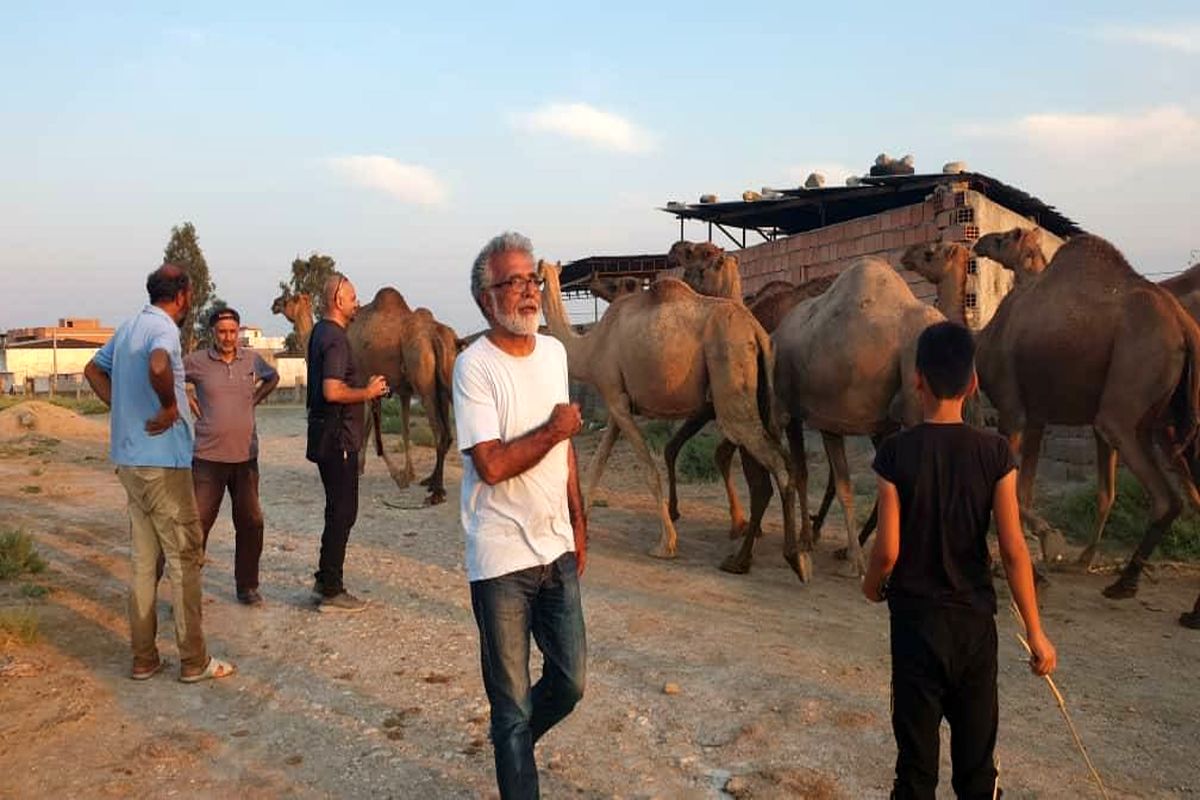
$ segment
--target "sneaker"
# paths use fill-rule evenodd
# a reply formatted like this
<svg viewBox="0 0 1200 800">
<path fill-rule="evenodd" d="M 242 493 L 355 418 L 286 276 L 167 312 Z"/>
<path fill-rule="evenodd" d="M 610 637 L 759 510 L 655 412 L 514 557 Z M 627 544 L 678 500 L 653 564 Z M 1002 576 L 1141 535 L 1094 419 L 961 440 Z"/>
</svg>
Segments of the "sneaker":
<svg viewBox="0 0 1200 800">
<path fill-rule="evenodd" d="M 320 579 L 316 579 L 311 590 L 314 600 L 318 602 L 325 596 L 324 585 Z"/>
<path fill-rule="evenodd" d="M 337 595 L 322 598 L 318 603 L 317 609 L 323 612 L 330 611 L 350 613 L 357 613 L 366 609 L 367 603 L 344 590 Z"/>
<path fill-rule="evenodd" d="M 237 592 L 237 598 L 238 602 L 244 605 L 251 606 L 260 606 L 264 604 L 263 598 L 257 589 L 252 589 L 245 592 Z"/>
</svg>

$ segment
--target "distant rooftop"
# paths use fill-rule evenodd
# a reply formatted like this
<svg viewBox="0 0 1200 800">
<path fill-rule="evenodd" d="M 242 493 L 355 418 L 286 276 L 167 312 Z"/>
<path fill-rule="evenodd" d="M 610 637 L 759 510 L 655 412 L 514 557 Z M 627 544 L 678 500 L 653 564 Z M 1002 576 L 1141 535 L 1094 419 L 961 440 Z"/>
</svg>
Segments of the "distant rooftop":
<svg viewBox="0 0 1200 800">
<path fill-rule="evenodd" d="M 1052 206 L 1017 188 L 981 173 L 964 172 L 870 177 L 861 177 L 859 185 L 779 190 L 780 197 L 750 201 L 722 202 L 703 204 L 671 204 L 661 210 L 679 218 L 707 222 L 720 227 L 742 229 L 744 242 L 745 230 L 756 231 L 765 239 L 800 233 L 922 202 L 930 192 L 940 185 L 962 183 L 1012 211 L 1028 218 L 1055 235 L 1065 238 L 1084 232 L 1081 227 Z"/>
</svg>

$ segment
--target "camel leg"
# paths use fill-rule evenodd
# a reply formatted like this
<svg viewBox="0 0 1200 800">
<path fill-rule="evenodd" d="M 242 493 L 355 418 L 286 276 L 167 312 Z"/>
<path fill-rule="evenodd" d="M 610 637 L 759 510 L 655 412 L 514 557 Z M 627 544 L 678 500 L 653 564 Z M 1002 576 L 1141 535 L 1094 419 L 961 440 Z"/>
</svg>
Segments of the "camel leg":
<svg viewBox="0 0 1200 800">
<path fill-rule="evenodd" d="M 585 509 L 590 510 L 591 505 L 602 474 L 614 444 L 619 434 L 619 428 L 610 415 L 600 441 L 589 465 L 586 492 L 584 500 Z"/>
<path fill-rule="evenodd" d="M 436 458 L 434 467 L 430 475 L 419 483 L 428 488 L 429 493 L 426 499 L 426 505 L 436 505 L 446 501 L 446 493 L 444 483 L 444 460 L 451 443 L 451 436 L 448 426 L 448 414 L 442 415 L 438 407 L 439 399 L 435 388 L 430 391 L 422 394 L 422 402 L 426 410 L 426 415 L 435 438 Z"/>
<path fill-rule="evenodd" d="M 609 402 L 610 420 L 617 425 L 630 442 L 634 451 L 648 472 L 649 484 L 660 513 L 661 529 L 660 541 L 648 552 L 651 556 L 661 558 L 672 558 L 676 557 L 677 541 L 676 531 L 670 517 L 663 491 L 661 478 L 656 468 L 652 454 L 635 422 L 630 410 L 628 397 L 620 395 L 616 402 Z"/>
<path fill-rule="evenodd" d="M 797 486 L 786 456 L 780 444 L 771 440 L 761 431 L 748 433 L 739 444 L 743 449 L 743 466 L 747 479 L 756 498 L 753 502 L 751 528 L 746 531 L 741 548 L 721 564 L 721 570 L 741 573 L 749 570 L 754 539 L 769 497 L 771 478 L 775 481 L 782 499 L 784 519 L 784 558 L 803 583 L 811 580 L 811 560 L 808 551 L 801 553 L 795 529 Z M 808 516 L 805 503 L 801 509 L 802 517 Z M 763 482 L 768 489 L 764 500 Z M 812 534 L 806 533 L 806 538 L 810 539 Z"/>
<path fill-rule="evenodd" d="M 748 525 L 744 530 L 744 534 L 756 537 L 762 537 L 762 519 L 774 493 L 771 480 L 771 473 L 762 466 L 744 447 L 741 451 L 742 470 L 750 492 L 751 502 L 751 516 Z"/>
<path fill-rule="evenodd" d="M 386 449 L 380 446 L 380 455 L 384 461 L 390 476 L 399 489 L 408 489 L 412 479 L 412 471 L 411 458 L 409 458 L 407 469 L 397 465 Z M 401 407 L 402 435 L 405 444 L 406 456 L 409 452 L 408 441 L 408 417 L 407 413 L 408 397 L 400 396 Z"/>
<path fill-rule="evenodd" d="M 831 465 L 828 469 L 827 480 L 822 500 L 817 513 L 812 517 L 813 533 L 814 541 L 819 540 L 822 528 L 829 510 L 835 496 L 835 488 L 834 473 Z"/>
<path fill-rule="evenodd" d="M 1182 614 L 1179 619 L 1179 623 L 1183 626 L 1192 629 L 1196 629 L 1200 630 L 1200 595 L 1198 595 L 1193 610 Z"/>
<path fill-rule="evenodd" d="M 1182 502 L 1172 490 L 1169 481 L 1154 457 L 1151 436 L 1147 433 L 1114 428 L 1098 419 L 1097 426 L 1106 439 L 1113 443 L 1130 470 L 1146 490 L 1151 500 L 1151 521 L 1138 547 L 1116 581 L 1102 591 L 1111 599 L 1126 599 L 1135 596 L 1145 563 L 1182 510 Z"/>
<path fill-rule="evenodd" d="M 844 437 L 822 431 L 822 436 L 827 456 L 834 474 L 836 491 L 845 516 L 847 543 L 847 559 L 851 570 L 861 577 L 865 574 L 865 565 L 861 548 L 858 539 L 854 515 L 854 499 L 848 462 L 846 457 Z"/>
<path fill-rule="evenodd" d="M 730 511 L 731 523 L 729 534 L 730 539 L 738 539 L 747 532 L 747 522 L 743 508 L 732 479 L 732 460 L 737 448 L 729 439 L 722 439 L 718 444 L 714 454 L 714 460 L 722 477 L 727 496 Z M 746 466 L 743 453 L 743 471 L 749 483 L 751 478 Z M 671 519 L 678 519 L 674 515 Z M 751 493 L 753 501 L 753 490 Z"/>
<path fill-rule="evenodd" d="M 710 405 L 706 410 L 686 420 L 679 428 L 665 446 L 664 455 L 667 469 L 669 489 L 669 512 L 673 521 L 679 520 L 678 502 L 676 486 L 676 459 L 683 445 L 700 431 L 715 416 Z M 731 512 L 733 502 L 731 499 Z"/>
<path fill-rule="evenodd" d="M 1093 429 L 1096 447 L 1097 487 L 1097 513 L 1092 538 L 1079 557 L 1078 562 L 1084 569 L 1090 569 L 1095 559 L 1099 543 L 1116 497 L 1116 483 L 1118 459 L 1116 452 L 1098 431 Z"/>
<path fill-rule="evenodd" d="M 400 402 L 402 437 L 405 453 L 404 483 L 405 487 L 415 479 L 415 472 L 412 460 L 412 447 L 410 433 L 411 401 L 412 393 L 407 393 L 400 396 Z"/>
<path fill-rule="evenodd" d="M 1019 449 L 1020 465 L 1017 490 L 1021 516 L 1028 530 L 1036 535 L 1040 544 L 1044 561 L 1051 564 L 1059 562 L 1065 557 L 1066 543 L 1061 533 L 1047 522 L 1034 508 L 1034 488 L 1044 430 L 1044 426 L 1040 424 L 1027 424 L 1023 433 L 1010 438 L 1010 444 L 1014 439 Z"/>
</svg>

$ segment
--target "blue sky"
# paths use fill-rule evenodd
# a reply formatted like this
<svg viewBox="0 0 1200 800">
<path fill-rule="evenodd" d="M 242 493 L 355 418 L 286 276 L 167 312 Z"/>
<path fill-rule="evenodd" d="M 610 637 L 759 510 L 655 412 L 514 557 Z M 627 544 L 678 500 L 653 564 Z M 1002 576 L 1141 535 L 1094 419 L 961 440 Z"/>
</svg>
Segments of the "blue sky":
<svg viewBox="0 0 1200 800">
<path fill-rule="evenodd" d="M 10 3 L 0 13 L 0 269 L 12 290 L 0 294 L 0 328 L 45 323 L 65 314 L 120 320 L 141 305 L 143 275 L 157 264 L 172 224 L 194 222 L 221 296 L 267 330 L 285 330 L 267 308 L 293 257 L 316 251 L 332 254 L 367 298 L 388 283 L 465 333 L 481 326 L 467 289 L 469 262 L 487 237 L 508 227 L 522 230 L 548 259 L 665 250 L 678 233 L 677 223 L 653 207 L 712 191 L 731 199 L 747 188 L 796 185 L 815 167 L 838 179 L 865 170 L 878 152 L 913 153 L 922 172 L 954 159 L 1032 192 L 1122 248 L 1137 268 L 1153 274 L 1184 268 L 1200 241 L 1200 12 L 1195 3 L 1087 3 L 976 5 L 759 3 L 754 5 L 524 4 L 499 12 L 492 4 L 257 4 L 207 3 L 172 12 L 159 4 L 100 11 L 98 4 Z"/>
</svg>

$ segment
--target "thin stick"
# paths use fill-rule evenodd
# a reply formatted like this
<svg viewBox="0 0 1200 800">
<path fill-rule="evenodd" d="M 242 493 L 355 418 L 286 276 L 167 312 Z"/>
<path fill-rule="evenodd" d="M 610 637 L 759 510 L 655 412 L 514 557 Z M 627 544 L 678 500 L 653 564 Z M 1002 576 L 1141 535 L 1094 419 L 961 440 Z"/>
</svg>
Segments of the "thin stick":
<svg viewBox="0 0 1200 800">
<path fill-rule="evenodd" d="M 1076 745 L 1100 791 L 1102 797 L 1109 800 L 1109 796 L 1102 780 L 1092 761 L 1070 716 L 1063 696 L 1050 675 L 1045 675 L 1044 678 L 1049 686 Z M 1014 633 L 1016 638 L 1032 658 L 1032 651 L 1025 637 L 1020 633 Z M 1015 604 L 1010 601 L 1010 609 L 1024 632 L 1024 622 Z"/>
</svg>

